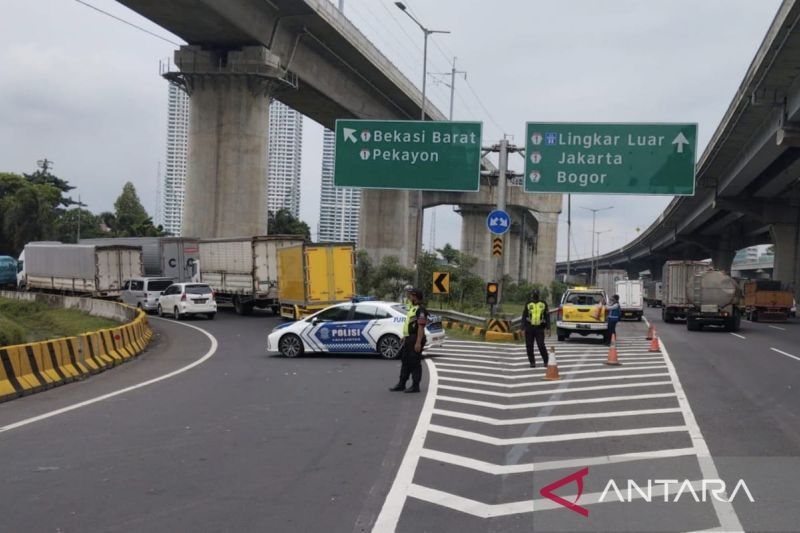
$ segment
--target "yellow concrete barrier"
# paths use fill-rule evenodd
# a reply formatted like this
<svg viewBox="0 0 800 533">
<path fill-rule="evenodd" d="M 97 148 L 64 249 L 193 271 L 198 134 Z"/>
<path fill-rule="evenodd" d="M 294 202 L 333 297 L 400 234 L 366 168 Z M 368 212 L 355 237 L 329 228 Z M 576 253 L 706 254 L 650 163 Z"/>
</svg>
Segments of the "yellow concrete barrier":
<svg viewBox="0 0 800 533">
<path fill-rule="evenodd" d="M 487 331 L 485 335 L 485 340 L 493 342 L 502 342 L 513 341 L 514 337 L 513 333 L 506 332 L 492 331 Z"/>
</svg>

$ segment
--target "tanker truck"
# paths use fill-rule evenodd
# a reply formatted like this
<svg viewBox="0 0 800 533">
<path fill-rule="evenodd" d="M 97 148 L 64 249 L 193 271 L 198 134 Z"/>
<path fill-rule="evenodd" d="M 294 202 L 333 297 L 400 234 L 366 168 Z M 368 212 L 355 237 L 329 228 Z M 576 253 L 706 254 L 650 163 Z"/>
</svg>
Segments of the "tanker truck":
<svg viewBox="0 0 800 533">
<path fill-rule="evenodd" d="M 727 332 L 737 332 L 740 327 L 741 315 L 742 293 L 737 282 L 722 271 L 714 270 L 697 273 L 689 279 L 686 288 L 686 298 L 689 305 L 686 316 L 687 331 L 698 331 L 707 325 L 723 326 Z"/>
</svg>

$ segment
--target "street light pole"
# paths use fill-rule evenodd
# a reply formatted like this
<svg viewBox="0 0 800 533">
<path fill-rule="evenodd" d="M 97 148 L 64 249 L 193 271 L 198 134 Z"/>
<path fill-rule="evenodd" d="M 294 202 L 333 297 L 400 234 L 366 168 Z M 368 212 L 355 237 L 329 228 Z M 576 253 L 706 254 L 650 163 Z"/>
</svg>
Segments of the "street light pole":
<svg viewBox="0 0 800 533">
<path fill-rule="evenodd" d="M 394 4 L 402 11 L 423 31 L 424 37 L 423 62 L 422 96 L 421 111 L 421 121 L 425 121 L 426 113 L 426 95 L 427 59 L 428 37 L 433 33 L 449 34 L 450 31 L 428 29 L 411 14 L 404 3 L 399 1 Z M 414 255 L 415 263 L 417 284 L 420 284 L 419 275 L 419 256 L 422 245 L 423 222 L 424 212 L 422 191 L 420 189 L 417 194 L 417 212 L 416 239 Z"/>
<path fill-rule="evenodd" d="M 596 216 L 597 212 L 613 209 L 613 206 L 597 209 L 593 208 L 581 207 L 582 209 L 593 212 L 592 231 L 592 248 L 591 269 L 590 284 L 594 285 L 596 281 L 595 264 L 596 259 L 595 256 L 594 244 L 596 221 Z"/>
</svg>

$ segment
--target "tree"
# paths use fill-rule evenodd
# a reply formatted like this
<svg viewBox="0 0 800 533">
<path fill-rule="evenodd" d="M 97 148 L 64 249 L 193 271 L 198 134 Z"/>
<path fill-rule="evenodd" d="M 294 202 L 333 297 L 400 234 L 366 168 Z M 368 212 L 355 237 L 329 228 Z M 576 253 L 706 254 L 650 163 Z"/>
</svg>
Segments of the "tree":
<svg viewBox="0 0 800 533">
<path fill-rule="evenodd" d="M 16 254 L 20 252 L 26 243 L 39 240 L 49 240 L 53 238 L 55 222 L 59 215 L 58 207 L 61 202 L 61 191 L 50 185 L 26 183 L 9 194 L 5 194 L 0 200 L 0 213 L 2 213 L 2 247 Z"/>
<path fill-rule="evenodd" d="M 113 221 L 104 214 L 101 215 L 103 223 L 107 224 L 112 221 L 111 228 L 115 237 L 125 237 L 161 236 L 166 234 L 161 226 L 156 227 L 142 205 L 134 186 L 130 181 L 123 186 L 122 192 L 114 204 L 115 211 Z"/>
<path fill-rule="evenodd" d="M 72 209 L 67 211 L 56 221 L 55 228 L 55 238 L 62 242 L 69 243 L 73 243 L 77 242 L 78 232 L 78 223 L 80 219 L 80 238 L 93 238 L 102 237 L 106 235 L 101 226 L 99 217 L 85 209 Z M 80 211 L 80 216 L 77 215 Z"/>
<path fill-rule="evenodd" d="M 448 265 L 455 263 L 459 259 L 460 251 L 453 247 L 448 243 L 442 248 L 437 250 L 442 256 L 445 261 Z"/>
<path fill-rule="evenodd" d="M 358 250 L 355 263 L 355 272 L 356 290 L 359 295 L 367 295 L 371 292 L 373 288 L 372 284 L 373 280 L 374 267 L 370 258 L 366 250 Z"/>
<path fill-rule="evenodd" d="M 49 170 L 53 167 L 53 162 L 45 158 L 37 162 L 38 169 L 33 174 L 24 174 L 25 179 L 32 184 L 41 185 L 48 185 L 54 187 L 62 193 L 60 201 L 61 205 L 66 206 L 72 205 L 78 203 L 69 198 L 64 197 L 63 194 L 67 193 L 75 188 L 66 181 L 52 174 Z"/>
<path fill-rule="evenodd" d="M 400 294 L 404 286 L 412 283 L 414 276 L 414 270 L 401 265 L 397 257 L 393 256 L 388 256 L 383 258 L 380 264 L 375 271 L 373 278 L 375 280 L 374 293 L 378 298 L 391 300 L 395 300 Z"/>
<path fill-rule="evenodd" d="M 268 234 L 273 235 L 302 235 L 306 241 L 310 241 L 310 229 L 307 223 L 293 216 L 289 210 L 285 209 L 281 209 L 276 212 L 270 212 L 268 219 Z"/>
</svg>

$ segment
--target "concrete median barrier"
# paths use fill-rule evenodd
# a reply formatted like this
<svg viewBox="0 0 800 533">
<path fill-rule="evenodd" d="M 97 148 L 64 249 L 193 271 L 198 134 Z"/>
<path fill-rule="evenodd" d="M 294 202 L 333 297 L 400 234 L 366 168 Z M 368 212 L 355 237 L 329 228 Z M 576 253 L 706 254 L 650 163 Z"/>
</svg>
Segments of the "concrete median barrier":
<svg viewBox="0 0 800 533">
<path fill-rule="evenodd" d="M 46 300 L 48 304 L 83 310 L 93 315 L 116 319 L 125 323 L 117 327 L 89 332 L 75 336 L 17 345 L 0 347 L 0 402 L 7 401 L 18 397 L 82 379 L 133 359 L 146 349 L 153 336 L 145 312 L 120 303 L 49 295 L 0 291 L 0 296 L 25 300 Z"/>
</svg>

